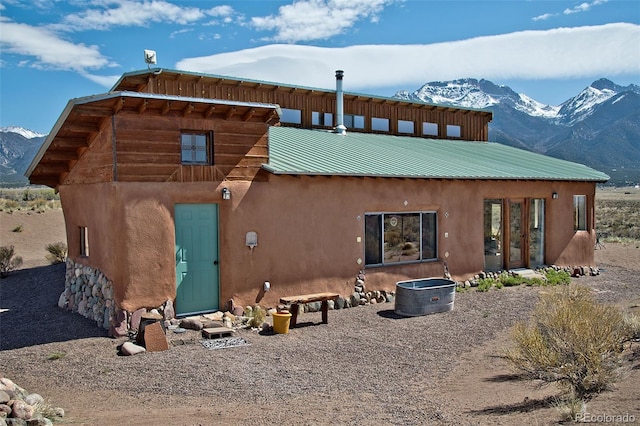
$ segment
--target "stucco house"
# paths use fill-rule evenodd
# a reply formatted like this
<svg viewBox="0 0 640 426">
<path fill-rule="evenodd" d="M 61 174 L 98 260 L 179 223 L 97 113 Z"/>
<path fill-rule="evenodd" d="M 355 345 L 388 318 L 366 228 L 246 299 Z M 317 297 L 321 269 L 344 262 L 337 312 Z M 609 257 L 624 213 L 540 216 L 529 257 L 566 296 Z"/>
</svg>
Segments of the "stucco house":
<svg viewBox="0 0 640 426">
<path fill-rule="evenodd" d="M 336 91 L 162 69 L 125 73 L 109 93 L 70 100 L 27 172 L 32 184 L 44 184 L 60 191 L 69 248 L 68 280 L 90 273 L 111 284 L 94 316 L 107 327 L 117 312 L 157 307 L 171 299 L 178 315 L 214 311 L 233 298 L 238 304 L 276 305 L 281 296 L 328 291 L 350 296 L 359 270 L 365 270 L 369 289 L 394 290 L 396 281 L 420 277 L 442 276 L 445 264 L 456 280 L 484 271 L 544 265 L 592 265 L 595 257 L 594 202 L 596 184 L 608 180 L 607 175 L 584 166 L 487 141 L 490 111 L 440 106 L 342 91 L 342 72 L 336 72 Z M 77 303 L 83 290 L 77 285 L 66 296 Z"/>
</svg>

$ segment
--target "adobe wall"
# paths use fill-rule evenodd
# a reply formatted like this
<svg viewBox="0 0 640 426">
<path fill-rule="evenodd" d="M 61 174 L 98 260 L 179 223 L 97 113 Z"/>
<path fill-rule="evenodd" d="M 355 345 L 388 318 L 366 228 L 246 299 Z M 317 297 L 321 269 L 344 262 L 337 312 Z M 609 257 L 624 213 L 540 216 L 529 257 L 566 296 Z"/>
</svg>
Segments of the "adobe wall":
<svg viewBox="0 0 640 426">
<path fill-rule="evenodd" d="M 459 181 L 331 177 L 296 177 L 271 175 L 268 182 L 180 183 L 120 183 L 66 186 L 60 188 L 67 229 L 70 258 L 98 269 L 113 282 L 114 298 L 120 307 L 130 312 L 142 307 L 153 308 L 175 298 L 175 230 L 173 220 L 175 203 L 219 203 L 220 301 L 222 305 L 231 298 L 239 305 L 259 303 L 268 306 L 276 305 L 280 297 L 293 294 L 330 291 L 350 296 L 358 271 L 365 269 L 367 289 L 394 290 L 396 281 L 419 277 L 442 276 L 445 259 L 454 279 L 465 279 L 484 268 L 483 203 L 484 198 L 544 198 L 546 202 L 546 263 L 563 265 L 593 265 L 594 232 L 573 232 L 573 194 L 587 194 L 592 209 L 595 185 L 551 182 Z M 364 214 L 370 212 L 409 212 L 414 211 L 438 211 L 439 261 L 364 269 Z M 78 226 L 89 227 L 90 258 L 80 258 Z M 258 246 L 252 250 L 244 244 L 248 230 L 258 234 Z M 220 189 L 224 186 L 232 190 L 232 200 L 222 200 Z M 271 282 L 271 291 L 266 293 L 262 290 L 264 281 Z M 559 199 L 550 198 L 553 191 L 559 192 Z"/>
</svg>

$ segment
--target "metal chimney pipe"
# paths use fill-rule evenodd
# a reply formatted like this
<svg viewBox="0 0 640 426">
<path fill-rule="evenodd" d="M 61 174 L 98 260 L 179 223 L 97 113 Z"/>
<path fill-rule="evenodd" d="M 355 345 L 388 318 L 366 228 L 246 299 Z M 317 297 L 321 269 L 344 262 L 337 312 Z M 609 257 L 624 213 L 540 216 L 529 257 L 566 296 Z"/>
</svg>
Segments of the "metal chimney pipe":
<svg viewBox="0 0 640 426">
<path fill-rule="evenodd" d="M 336 126 L 334 132 L 345 136 L 346 132 L 346 128 L 344 124 L 343 97 L 342 81 L 344 73 L 344 71 L 340 70 L 335 70 L 336 84 Z"/>
</svg>

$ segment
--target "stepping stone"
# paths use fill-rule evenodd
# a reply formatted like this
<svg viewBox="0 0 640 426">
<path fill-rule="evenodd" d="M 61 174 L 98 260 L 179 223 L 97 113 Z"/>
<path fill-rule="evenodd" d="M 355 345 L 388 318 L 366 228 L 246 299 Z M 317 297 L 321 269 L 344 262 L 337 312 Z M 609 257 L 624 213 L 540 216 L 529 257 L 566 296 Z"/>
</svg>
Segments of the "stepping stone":
<svg viewBox="0 0 640 426">
<path fill-rule="evenodd" d="M 234 330 L 223 326 L 219 326 L 221 327 L 206 328 L 202 330 L 202 334 L 204 338 L 218 338 L 222 337 L 231 336 Z"/>
</svg>

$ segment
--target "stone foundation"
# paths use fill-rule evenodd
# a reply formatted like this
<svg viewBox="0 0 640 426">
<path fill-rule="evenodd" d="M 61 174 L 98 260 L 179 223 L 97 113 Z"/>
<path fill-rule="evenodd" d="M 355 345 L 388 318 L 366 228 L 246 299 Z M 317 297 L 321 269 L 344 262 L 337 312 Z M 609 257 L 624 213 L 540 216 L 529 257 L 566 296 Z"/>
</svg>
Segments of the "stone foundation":
<svg viewBox="0 0 640 426">
<path fill-rule="evenodd" d="M 67 259 L 66 264 L 65 289 L 60 296 L 58 303 L 59 307 L 79 314 L 96 322 L 98 326 L 109 329 L 115 319 L 117 310 L 115 302 L 113 299 L 113 282 L 110 280 L 100 271 L 91 267 L 76 263 L 71 259 Z"/>
</svg>

